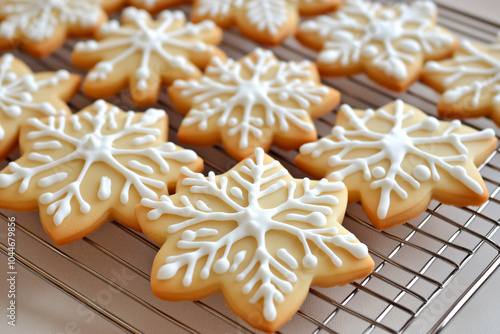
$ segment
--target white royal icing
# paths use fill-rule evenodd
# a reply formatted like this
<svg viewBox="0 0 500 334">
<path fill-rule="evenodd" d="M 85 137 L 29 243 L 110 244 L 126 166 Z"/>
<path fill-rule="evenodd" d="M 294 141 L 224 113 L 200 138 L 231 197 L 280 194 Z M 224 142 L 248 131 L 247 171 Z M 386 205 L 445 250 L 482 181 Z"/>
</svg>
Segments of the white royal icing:
<svg viewBox="0 0 500 334">
<path fill-rule="evenodd" d="M 256 27 L 258 31 L 265 31 L 272 35 L 277 34 L 279 29 L 288 21 L 287 7 L 298 2 L 307 5 L 314 0 L 197 0 L 197 13 L 202 16 L 207 16 L 211 18 L 216 18 L 219 16 L 229 16 L 232 10 L 244 8 L 246 16 L 252 25 Z M 324 2 L 331 0 L 321 0 Z"/>
<path fill-rule="evenodd" d="M 254 26 L 260 31 L 265 31 L 273 35 L 277 33 L 279 28 L 280 28 L 288 21 L 287 12 L 287 2 L 296 2 L 296 0 L 211 0 L 198 0 L 197 14 L 214 18 L 220 15 L 224 16 L 228 16 L 231 10 L 244 8 L 247 18 L 253 26 Z"/>
<path fill-rule="evenodd" d="M 355 173 L 362 172 L 366 181 L 371 181 L 370 189 L 380 189 L 380 198 L 377 213 L 378 218 L 383 219 L 387 216 L 390 205 L 390 197 L 393 190 L 401 199 L 408 199 L 408 194 L 400 184 L 403 181 L 416 189 L 420 189 L 420 183 L 431 179 L 436 182 L 440 180 L 438 168 L 448 173 L 454 178 L 476 193 L 482 194 L 483 190 L 480 184 L 467 174 L 466 168 L 456 164 L 468 160 L 468 150 L 464 142 L 492 139 L 495 135 L 493 129 L 488 129 L 473 133 L 464 134 L 454 133 L 463 126 L 459 120 L 453 120 L 441 134 L 435 133 L 439 126 L 439 121 L 433 117 L 427 117 L 422 122 L 405 127 L 402 123 L 414 115 L 414 110 L 405 111 L 404 101 L 398 100 L 395 103 L 395 111 L 394 116 L 383 109 L 375 111 L 368 109 L 362 117 L 358 117 L 352 109 L 346 105 L 342 106 L 342 110 L 349 119 L 349 130 L 341 126 L 335 126 L 332 130 L 332 139 L 325 137 L 316 142 L 303 145 L 299 151 L 303 154 L 311 154 L 313 159 L 333 151 L 328 160 L 329 166 L 336 169 L 327 176 L 331 180 L 342 181 L 348 176 Z M 431 152 L 425 151 L 424 146 L 434 144 L 447 144 L 455 149 L 456 154 L 445 156 L 435 155 Z M 382 119 L 390 122 L 394 125 L 388 133 L 381 133 L 368 127 L 366 123 L 375 118 Z M 405 160 L 409 155 L 418 157 L 424 160 L 428 165 L 417 165 L 413 171 L 413 176 L 404 171 L 403 167 Z M 365 158 L 345 158 L 351 152 L 362 149 L 379 151 Z M 390 168 L 386 171 L 382 166 L 371 167 L 385 160 L 390 162 Z M 430 136 L 417 136 L 412 134 L 423 132 Z"/>
<path fill-rule="evenodd" d="M 316 32 L 325 40 L 322 51 L 318 56 L 319 61 L 326 64 L 340 62 L 341 65 L 346 66 L 359 63 L 362 57 L 370 59 L 371 64 L 384 71 L 385 74 L 401 80 L 408 77 L 407 66 L 415 61 L 415 54 L 421 52 L 425 55 L 432 53 L 435 49 L 453 44 L 453 37 L 434 24 L 437 11 L 435 4 L 430 1 L 415 1 L 409 4 L 399 3 L 387 8 L 379 3 L 360 0 L 346 0 L 344 5 L 331 16 L 320 16 L 316 19 L 303 22 L 299 30 L 306 32 Z"/>
<path fill-rule="evenodd" d="M 264 151 L 257 147 L 255 161 L 248 158 L 240 169 L 229 171 L 229 177 L 222 176 L 218 183 L 213 172 L 206 178 L 183 167 L 182 172 L 186 177 L 182 182 L 198 200 L 194 205 L 186 195 L 181 198 L 182 206 L 176 206 L 168 196 L 162 196 L 161 201 L 141 200 L 144 206 L 153 209 L 148 214 L 149 220 L 156 220 L 165 214 L 183 217 L 184 221 L 168 226 L 168 233 L 175 233 L 183 230 L 181 240 L 176 244 L 179 249 L 192 251 L 167 257 L 164 264 L 156 274 L 157 279 L 164 280 L 174 277 L 180 269 L 187 266 L 182 283 L 188 287 L 192 282 L 195 268 L 200 260 L 205 263 L 200 273 L 202 279 L 207 279 L 212 273 L 221 274 L 236 271 L 247 255 L 252 257 L 249 264 L 236 275 L 236 281 L 248 280 L 243 289 L 243 294 L 249 294 L 257 285 L 258 287 L 248 301 L 253 304 L 262 299 L 264 303 L 263 313 L 266 321 L 276 320 L 276 304 L 284 301 L 284 295 L 290 293 L 298 279 L 293 270 L 298 268 L 298 263 L 307 268 L 314 268 L 319 260 L 311 251 L 310 245 L 314 244 L 317 249 L 325 254 L 335 266 L 342 266 L 342 261 L 328 245 L 333 245 L 343 248 L 359 260 L 368 256 L 368 249 L 364 244 L 351 242 L 355 240 L 354 234 L 340 235 L 337 227 L 327 227 L 327 217 L 333 213 L 333 207 L 339 203 L 338 198 L 330 193 L 344 189 L 344 184 L 340 182 L 328 182 L 325 178 L 313 187 L 309 179 L 303 179 L 301 183 L 294 181 L 287 182 L 281 178 L 289 173 L 276 161 L 264 164 Z M 297 259 L 285 249 L 279 249 L 276 254 L 270 254 L 266 244 L 266 233 L 279 230 L 301 242 L 304 253 L 303 259 Z M 212 229 L 201 234 L 202 229 L 196 230 L 196 226 L 208 221 L 225 225 L 229 222 L 237 222 L 238 226 L 215 241 L 195 240 L 203 235 L 218 235 L 219 231 Z M 234 244 L 248 237 L 254 238 L 258 246 L 252 255 L 250 250 L 240 251 L 230 260 L 229 254 Z M 269 202 L 262 206 L 268 196 L 278 191 L 287 191 L 287 200 L 273 208 Z M 231 212 L 217 212 L 203 200 L 216 200 L 226 204 Z M 235 188 L 240 190 L 244 195 L 241 201 L 234 197 Z M 300 228 L 292 221 L 297 221 L 307 224 L 307 228 Z M 296 197 L 295 192 L 298 187 L 303 188 L 304 194 Z M 229 179 L 234 180 L 234 186 L 228 189 Z M 224 250 L 223 255 L 218 250 Z"/>
<path fill-rule="evenodd" d="M 130 188 L 132 185 L 143 198 L 158 199 L 158 194 L 151 189 L 165 189 L 164 175 L 159 179 L 138 174 L 119 161 L 127 157 L 131 161 L 140 157 L 149 159 L 151 163 L 158 166 L 162 174 L 168 173 L 170 162 L 189 163 L 197 160 L 197 156 L 192 150 L 184 150 L 176 151 L 176 147 L 173 143 L 169 142 L 157 147 L 150 147 L 134 149 L 114 147 L 114 142 L 139 135 L 151 134 L 157 137 L 161 136 L 160 130 L 152 126 L 165 117 L 165 112 L 157 109 L 149 109 L 141 115 L 140 120 L 133 124 L 134 112 L 130 111 L 122 128 L 118 129 L 115 118 L 120 109 L 116 107 L 110 107 L 102 99 L 92 104 L 97 115 L 92 115 L 88 111 L 74 115 L 80 122 L 90 124 L 92 128 L 91 132 L 81 135 L 72 136 L 71 132 L 65 132 L 65 127 L 70 125 L 69 119 L 63 116 L 51 116 L 46 124 L 35 118 L 29 118 L 28 123 L 36 129 L 27 134 L 28 140 L 53 140 L 69 144 L 76 148 L 62 157 L 55 159 L 51 156 L 53 151 L 56 155 L 61 151 L 51 147 L 33 147 L 34 150 L 43 149 L 45 153 L 31 152 L 27 158 L 32 161 L 37 161 L 41 163 L 34 167 L 22 167 L 16 162 L 10 162 L 9 167 L 11 174 L 4 173 L 0 174 L 0 188 L 6 188 L 21 180 L 18 193 L 24 193 L 28 188 L 33 177 L 48 171 L 57 171 L 59 167 L 74 161 L 85 160 L 84 165 L 77 178 L 57 191 L 44 193 L 38 198 L 41 204 L 49 205 L 46 212 L 50 215 L 54 214 L 54 222 L 58 227 L 71 212 L 71 202 L 74 197 L 80 205 L 80 211 L 85 214 L 91 210 L 90 204 L 82 197 L 81 189 L 86 186 L 82 183 L 92 164 L 105 163 L 124 177 L 125 183 L 120 194 L 121 204 L 128 204 Z M 68 173 L 56 173 L 40 179 L 39 186 L 43 188 L 68 179 Z M 107 200 L 111 195 L 111 179 L 103 175 L 100 181 L 100 187 L 97 195 L 100 200 Z M 118 131 L 111 134 L 102 134 L 109 129 Z"/>
<path fill-rule="evenodd" d="M 1 113 L 10 118 L 16 118 L 20 116 L 25 109 L 37 111 L 42 115 L 56 115 L 65 111 L 58 111 L 48 102 L 33 102 L 33 93 L 37 92 L 40 88 L 54 86 L 61 82 L 69 79 L 69 73 L 65 70 L 60 70 L 53 75 L 43 80 L 37 80 L 33 74 L 26 74 L 20 77 L 14 71 L 12 64 L 14 57 L 10 54 L 5 54 L 0 61 L 0 107 Z M 0 123 L 0 140 L 5 139 L 5 131 Z"/>
<path fill-rule="evenodd" d="M 218 16 L 228 16 L 232 10 L 241 8 L 245 0 L 197 0 L 197 14 L 204 16 L 208 16 L 212 18 L 216 18 Z"/>
<path fill-rule="evenodd" d="M 491 100 L 495 105 L 500 105 L 500 33 L 496 42 L 485 50 L 479 49 L 467 40 L 461 41 L 461 51 L 465 53 L 464 55 L 455 55 L 452 66 L 442 65 L 438 62 L 433 61 L 426 63 L 426 71 L 430 73 L 438 73 L 447 75 L 443 82 L 446 89 L 443 98 L 446 103 L 454 103 L 467 96 L 471 96 L 470 104 L 474 107 L 479 106 L 480 101 L 483 96 L 491 95 Z M 460 81 L 465 78 L 470 78 L 475 79 L 469 84 L 460 84 Z"/>
<path fill-rule="evenodd" d="M 102 176 L 101 178 L 100 185 L 98 192 L 98 198 L 103 201 L 109 199 L 111 195 L 111 180 L 110 178 L 106 176 Z"/>
<path fill-rule="evenodd" d="M 315 128 L 309 120 L 307 109 L 316 104 L 320 104 L 324 96 L 328 94 L 328 88 L 317 83 L 311 79 L 310 62 L 304 61 L 299 63 L 289 62 L 279 62 L 269 50 L 256 49 L 254 53 L 256 57 L 255 62 L 246 56 L 241 64 L 230 59 L 224 62 L 214 56 L 210 66 L 205 70 L 206 75 L 199 80 L 175 81 L 174 86 L 181 88 L 181 97 L 193 97 L 193 104 L 195 108 L 191 109 L 181 124 L 187 126 L 197 123 L 200 130 L 206 130 L 210 118 L 217 117 L 217 126 L 222 127 L 229 125 L 228 135 L 233 136 L 239 135 L 239 148 L 244 149 L 249 147 L 249 135 L 259 139 L 263 135 L 262 128 L 266 126 L 272 126 L 277 123 L 281 131 L 288 131 L 291 124 L 305 131 L 311 131 Z M 261 78 L 277 67 L 277 72 L 272 78 L 264 79 Z M 255 106 L 262 106 L 265 112 L 262 114 L 255 111 Z M 241 74 L 247 69 L 251 74 L 248 78 Z M 222 101 L 223 96 L 230 96 L 226 101 Z M 290 101 L 294 102 L 295 107 L 290 106 Z M 240 118 L 235 117 L 239 112 Z"/>
<path fill-rule="evenodd" d="M 0 15 L 8 17 L 4 21 L 0 23 L 0 36 L 11 39 L 17 36 L 30 39 L 28 40 L 41 41 L 52 36 L 59 25 L 64 24 L 78 24 L 84 27 L 96 25 L 102 10 L 100 6 L 101 0 L 8 0 L 3 2 L 0 8 Z"/>
<path fill-rule="evenodd" d="M 75 45 L 75 51 L 94 52 L 113 50 L 119 48 L 125 49 L 111 59 L 99 62 L 88 74 L 87 79 L 93 81 L 106 79 L 114 70 L 115 65 L 123 61 L 134 54 L 139 53 L 141 57 L 140 65 L 136 70 L 134 75 L 137 80 L 137 88 L 145 91 L 148 87 L 147 80 L 151 78 L 151 72 L 158 69 L 150 68 L 150 61 L 153 56 L 159 57 L 172 68 L 179 69 L 188 74 L 193 74 L 197 68 L 184 56 L 178 55 L 186 52 L 195 53 L 211 52 L 214 48 L 202 41 L 201 33 L 214 29 L 215 25 L 212 21 L 204 21 L 198 24 L 188 23 L 179 28 L 179 22 L 185 23 L 185 15 L 179 11 L 164 11 L 159 14 L 156 27 L 147 26 L 151 16 L 146 11 L 137 9 L 133 7 L 128 7 L 123 12 L 123 17 L 134 26 L 132 27 L 124 27 L 114 20 L 104 24 L 100 28 L 100 33 L 103 37 L 102 41 L 97 42 L 93 40 L 85 42 L 80 42 Z"/>
</svg>

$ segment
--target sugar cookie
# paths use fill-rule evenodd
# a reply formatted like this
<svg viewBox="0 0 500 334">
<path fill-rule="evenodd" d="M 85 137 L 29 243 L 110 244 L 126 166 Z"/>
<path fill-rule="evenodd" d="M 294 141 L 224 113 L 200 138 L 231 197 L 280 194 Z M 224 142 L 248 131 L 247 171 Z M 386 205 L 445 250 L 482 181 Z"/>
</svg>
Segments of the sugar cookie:
<svg viewBox="0 0 500 334">
<path fill-rule="evenodd" d="M 439 116 L 447 118 L 466 118 L 484 116 L 490 116 L 500 127 L 500 32 L 496 40 L 491 46 L 476 45 L 466 40 L 461 42 L 461 46 L 452 59 L 438 62 L 427 62 L 422 77 L 422 81 L 438 91 L 444 93 L 438 104 Z"/>
<path fill-rule="evenodd" d="M 0 43 L 0 50 L 8 50 L 18 45 L 32 55 L 36 57 L 45 57 L 52 53 L 62 46 L 68 36 L 79 37 L 92 36 L 101 24 L 109 19 L 104 9 L 113 10 L 118 8 L 122 0 L 50 0 L 46 1 L 34 0 L 3 0 L 0 5 Z"/>
<path fill-rule="evenodd" d="M 493 129 L 477 131 L 460 123 L 460 121 L 444 122 L 428 116 L 414 107 L 398 100 L 375 111 L 369 109 L 365 111 L 355 110 L 346 105 L 341 108 L 331 135 L 301 147 L 296 163 L 299 168 L 316 178 L 326 177 L 330 180 L 344 181 L 349 191 L 349 202 L 360 202 L 369 218 L 378 229 L 382 230 L 403 223 L 416 217 L 426 210 L 432 198 L 446 204 L 461 206 L 480 205 L 490 197 L 477 167 L 496 149 L 497 141 Z"/>
<path fill-rule="evenodd" d="M 437 13 L 436 5 L 430 1 L 414 1 L 409 4 L 399 3 L 386 7 L 379 3 L 360 0 L 346 0 L 344 5 L 330 16 L 322 16 L 302 23 L 296 36 L 300 42 L 320 52 L 317 59 L 317 64 L 321 74 L 327 76 L 346 76 L 364 72 L 373 80 L 381 85 L 396 91 L 406 91 L 411 84 L 418 79 L 425 61 L 442 59 L 452 55 L 457 43 L 452 34 L 445 29 L 436 25 Z"/>
<path fill-rule="evenodd" d="M 303 144 L 317 139 L 317 133 L 311 118 L 317 118 L 332 111 L 340 100 L 340 95 L 336 90 L 321 84 L 315 65 L 309 61 L 295 62 L 284 62 L 277 60 L 270 50 L 256 49 L 254 52 L 237 61 L 230 59 L 223 61 L 217 58 L 213 58 L 203 77 L 197 80 L 177 81 L 168 89 L 169 96 L 180 113 L 187 114 L 178 132 L 179 141 L 193 145 L 214 145 L 221 141 L 227 152 L 239 161 L 251 155 L 256 147 L 262 147 L 267 151 L 273 143 L 284 149 L 297 149 Z"/>
<path fill-rule="evenodd" d="M 72 113 L 65 102 L 70 100 L 78 90 L 80 82 L 80 76 L 72 74 L 65 70 L 54 72 L 33 73 L 27 65 L 10 54 L 4 54 L 0 60 L 0 159 L 4 159 L 17 147 L 20 127 L 29 117 L 46 117 L 52 115 L 63 115 Z"/>
<path fill-rule="evenodd" d="M 45 230 L 56 244 L 61 245 L 80 239 L 95 230 L 107 220 L 116 219 L 133 229 L 140 230 L 133 210 L 142 198 L 156 199 L 174 189 L 182 166 L 187 166 L 196 171 L 203 170 L 203 162 L 193 151 L 183 150 L 170 142 L 165 143 L 168 124 L 165 112 L 157 109 L 148 109 L 145 113 L 124 112 L 114 106 L 100 100 L 71 117 L 53 116 L 43 120 L 31 118 L 21 130 L 20 142 L 22 155 L 19 159 L 9 164 L 0 174 L 0 208 L 22 211 L 30 211 L 39 208 L 41 221 Z"/>
<path fill-rule="evenodd" d="M 374 264 L 365 245 L 360 243 L 355 236 L 341 226 L 347 202 L 347 192 L 343 183 L 293 178 L 279 162 L 266 155 L 261 148 L 257 148 L 254 155 L 239 164 L 226 173 L 216 176 L 211 171 L 208 178 L 183 167 L 175 196 L 161 196 L 160 201 L 144 199 L 136 211 L 142 230 L 153 240 L 163 245 L 154 261 L 151 278 L 153 293 L 160 298 L 172 301 L 197 300 L 221 291 L 232 311 L 255 328 L 268 332 L 276 331 L 295 314 L 306 297 L 311 285 L 326 287 L 346 284 L 367 275 L 372 271 Z"/>
<path fill-rule="evenodd" d="M 295 32 L 299 21 L 299 14 L 304 15 L 316 15 L 336 9 L 340 4 L 341 0 L 194 0 L 194 4 L 191 17 L 194 22 L 198 22 L 205 19 L 210 19 L 216 22 L 220 27 L 227 28 L 236 25 L 242 34 L 251 39 L 260 43 L 271 45 L 278 45 Z"/>
<path fill-rule="evenodd" d="M 122 14 L 122 25 L 114 20 L 101 26 L 95 40 L 77 43 L 72 54 L 72 61 L 76 66 L 87 69 L 91 69 L 84 81 L 83 89 L 86 94 L 93 98 L 108 98 L 129 86 L 132 99 L 139 106 L 153 105 L 157 101 L 162 84 L 167 86 L 176 79 L 187 79 L 200 77 L 201 73 L 198 67 L 203 68 L 207 65 L 212 56 L 225 57 L 222 51 L 213 46 L 221 42 L 222 32 L 212 21 L 205 21 L 198 24 L 186 23 L 184 14 L 179 11 L 164 11 L 160 13 L 157 20 L 153 20 L 147 12 L 133 7 L 127 7 Z"/>
</svg>

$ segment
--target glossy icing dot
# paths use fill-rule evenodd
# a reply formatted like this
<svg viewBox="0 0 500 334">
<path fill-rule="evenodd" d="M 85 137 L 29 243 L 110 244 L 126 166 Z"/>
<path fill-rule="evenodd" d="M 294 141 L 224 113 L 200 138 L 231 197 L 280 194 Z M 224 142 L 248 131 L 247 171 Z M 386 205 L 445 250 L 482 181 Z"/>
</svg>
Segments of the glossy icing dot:
<svg viewBox="0 0 500 334">
<path fill-rule="evenodd" d="M 415 167 L 413 171 L 413 174 L 417 180 L 422 181 L 428 181 L 431 177 L 431 172 L 429 168 L 427 166 L 423 165 L 419 165 Z"/>
<path fill-rule="evenodd" d="M 380 179 L 384 177 L 386 173 L 386 171 L 383 167 L 379 166 L 377 166 L 373 169 L 372 174 L 376 179 Z"/>
</svg>

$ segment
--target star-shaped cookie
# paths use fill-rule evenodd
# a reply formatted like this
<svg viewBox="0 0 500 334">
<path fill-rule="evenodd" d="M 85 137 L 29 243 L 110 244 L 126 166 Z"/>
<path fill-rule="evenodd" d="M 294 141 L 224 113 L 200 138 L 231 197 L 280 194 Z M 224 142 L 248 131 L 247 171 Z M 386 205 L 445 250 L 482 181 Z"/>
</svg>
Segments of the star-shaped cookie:
<svg viewBox="0 0 500 334">
<path fill-rule="evenodd" d="M 46 117 L 52 115 L 63 115 L 72 113 L 65 102 L 70 100 L 79 89 L 80 77 L 65 70 L 54 72 L 33 73 L 29 67 L 20 60 L 9 54 L 4 54 L 0 60 L 0 159 L 4 159 L 17 147 L 20 127 L 29 117 Z"/>
<path fill-rule="evenodd" d="M 70 117 L 55 115 L 43 120 L 32 118 L 21 129 L 20 141 L 22 156 L 9 164 L 0 174 L 0 208 L 20 211 L 28 211 L 39 209 L 43 227 L 55 243 L 61 245 L 80 239 L 95 230 L 109 219 L 117 219 L 125 225 L 140 231 L 133 209 L 143 198 L 156 199 L 174 189 L 182 166 L 197 171 L 203 170 L 203 162 L 193 151 L 184 150 L 170 142 L 166 142 L 168 125 L 166 113 L 162 110 L 150 109 L 143 113 L 125 112 L 101 100 Z"/>
<path fill-rule="evenodd" d="M 365 245 L 360 243 L 355 236 L 341 226 L 347 202 L 347 192 L 342 182 L 314 181 L 307 179 L 294 179 L 279 162 L 266 155 L 261 148 L 257 148 L 254 155 L 243 161 L 226 173 L 216 176 L 211 171 L 207 178 L 183 167 L 175 196 L 161 196 L 160 201 L 144 199 L 136 211 L 142 230 L 153 240 L 163 245 L 154 261 L 151 277 L 153 294 L 169 301 L 198 300 L 220 291 L 232 311 L 255 328 L 268 332 L 276 331 L 295 314 L 306 297 L 311 285 L 326 287 L 346 284 L 370 274 L 374 264 Z"/>
<path fill-rule="evenodd" d="M 92 36 L 101 24 L 109 19 L 105 10 L 112 11 L 119 8 L 123 0 L 50 0 L 46 1 L 34 0 L 1 0 L 0 5 L 0 50 L 6 50 L 19 46 L 35 57 L 44 57 L 52 53 L 62 46 L 68 36 L 77 37 Z"/>
<path fill-rule="evenodd" d="M 485 116 L 490 116 L 500 127 L 500 32 L 495 42 L 491 45 L 476 45 L 466 40 L 461 41 L 461 47 L 455 53 L 453 59 L 427 63 L 421 80 L 439 92 L 444 93 L 438 104 L 438 112 L 441 117 L 452 118 L 467 118 Z"/>
<path fill-rule="evenodd" d="M 195 23 L 205 19 L 209 19 L 215 21 L 220 27 L 227 28 L 236 25 L 241 33 L 247 37 L 260 43 L 271 45 L 279 45 L 288 37 L 296 31 L 299 20 L 299 14 L 304 15 L 316 15 L 336 9 L 340 4 L 341 0 L 194 0 L 191 18 Z"/>
<path fill-rule="evenodd" d="M 162 85 L 169 85 L 176 79 L 184 79 L 197 78 L 201 76 L 200 68 L 204 68 L 213 56 L 225 58 L 224 52 L 214 46 L 222 41 L 222 31 L 212 21 L 205 21 L 198 24 L 186 23 L 184 14 L 179 11 L 164 11 L 159 14 L 156 21 L 147 12 L 133 7 L 127 7 L 122 14 L 122 24 L 114 20 L 102 25 L 96 36 L 96 40 L 77 43 L 72 54 L 72 61 L 76 66 L 87 69 L 91 69 L 84 81 L 83 89 L 86 94 L 93 98 L 108 98 L 129 86 L 132 99 L 139 106 L 151 105 L 156 102 Z"/>
<path fill-rule="evenodd" d="M 378 229 L 383 230 L 415 218 L 426 210 L 431 199 L 435 199 L 443 203 L 457 206 L 480 205 L 490 197 L 477 167 L 496 149 L 497 139 L 492 129 L 477 131 L 460 123 L 460 121 L 444 122 L 428 116 L 416 108 L 398 100 L 377 110 L 354 110 L 346 104 L 341 108 L 331 135 L 301 147 L 300 153 L 296 158 L 296 165 L 309 174 L 317 178 L 326 177 L 330 180 L 343 181 L 349 191 L 349 202 L 361 202 L 363 208 L 369 218 Z"/>
<path fill-rule="evenodd" d="M 317 70 L 314 64 L 308 61 L 294 62 L 280 62 L 269 50 L 258 49 L 238 61 L 213 58 L 201 79 L 187 81 L 177 80 L 168 90 L 170 98 L 180 113 L 187 114 L 180 127 L 178 137 L 181 142 L 193 145 L 214 145 L 221 141 L 228 153 L 236 159 L 241 160 L 251 155 L 256 147 L 262 147 L 267 151 L 273 143 L 284 149 L 296 149 L 305 143 L 317 140 L 317 133 L 312 120 L 332 111 L 340 100 L 340 95 L 336 90 L 321 84 Z"/>
<path fill-rule="evenodd" d="M 322 16 L 302 23 L 296 36 L 301 43 L 320 52 L 317 59 L 317 64 L 321 74 L 327 76 L 346 76 L 364 72 L 374 81 L 390 89 L 402 92 L 407 90 L 409 86 L 419 78 L 424 62 L 430 60 L 438 60 L 451 56 L 457 45 L 456 40 L 451 33 L 436 24 L 437 14 L 436 5 L 431 1 L 414 1 L 410 3 L 396 3 L 390 6 L 384 6 L 380 3 L 361 0 L 345 0 L 343 6 L 330 16 Z"/>
</svg>

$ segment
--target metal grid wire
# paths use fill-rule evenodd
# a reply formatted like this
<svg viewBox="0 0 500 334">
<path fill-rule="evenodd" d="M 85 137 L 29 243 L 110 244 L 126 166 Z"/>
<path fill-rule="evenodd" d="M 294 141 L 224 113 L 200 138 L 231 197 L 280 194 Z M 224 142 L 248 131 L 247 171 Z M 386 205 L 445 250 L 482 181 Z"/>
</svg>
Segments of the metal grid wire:
<svg viewBox="0 0 500 334">
<path fill-rule="evenodd" d="M 358 204 L 350 205 L 343 225 L 370 247 L 370 252 L 376 263 L 374 272 L 366 278 L 345 286 L 327 289 L 311 288 L 306 302 L 294 318 L 282 328 L 281 333 L 295 333 L 299 327 L 302 333 L 401 333 L 416 323 L 436 332 L 443 328 L 473 294 L 500 265 L 500 239 L 496 233 L 500 225 L 500 152 L 498 148 L 480 168 L 491 197 L 480 207 L 457 208 L 432 202 L 427 211 L 412 221 L 384 232 L 377 231 L 368 221 Z M 108 223 L 95 233 L 69 246 L 57 247 L 44 235 L 36 214 L 16 214 L 17 230 L 30 245 L 52 255 L 56 261 L 90 280 L 96 280 L 113 290 L 123 304 L 118 307 L 101 302 L 86 288 L 85 279 L 76 284 L 63 274 L 56 275 L 51 266 L 40 267 L 31 251 L 16 253 L 17 262 L 35 274 L 34 283 L 43 280 L 110 322 L 123 331 L 135 333 L 153 331 L 143 324 L 145 320 L 153 320 L 167 333 L 187 332 L 192 333 L 254 333 L 253 329 L 229 312 L 219 296 L 189 303 L 168 303 L 152 297 L 149 291 L 149 269 L 154 255 L 160 247 L 139 234 L 115 222 Z M 430 114 L 435 114 L 435 105 L 439 96 L 420 83 L 414 84 L 406 94 L 397 94 L 376 86 L 362 74 L 352 78 L 329 79 L 324 82 L 342 92 L 342 102 L 358 108 L 376 108 L 398 97 Z M 440 6 L 440 24 L 452 30 L 460 37 L 484 43 L 491 42 L 500 26 L 474 17 L 446 6 Z M 35 60 L 19 50 L 14 53 L 36 71 L 65 69 L 83 74 L 72 66 L 69 59 L 75 40 L 69 40 L 63 48 L 47 59 Z M 447 303 L 446 307 L 430 320 L 422 321 L 422 315 L 451 285 L 464 271 L 472 275 L 472 280 L 466 281 L 466 286 Z M 206 162 L 206 172 L 210 170 L 220 174 L 237 163 L 226 155 L 221 146 L 210 148 L 194 148 Z M 225 31 L 222 48 L 230 57 L 238 59 L 255 48 L 256 44 L 244 39 L 233 30 Z M 282 60 L 313 59 L 316 55 L 290 39 L 283 46 L 272 49 Z M 170 120 L 170 139 L 175 142 L 182 116 L 175 112 L 165 93 L 155 107 L 167 110 Z M 288 152 L 273 147 L 271 152 L 296 178 L 305 176 L 293 164 L 296 151 Z M 133 284 L 113 279 L 101 265 L 101 260 L 114 265 L 139 278 Z M 334 122 L 335 112 L 315 122 L 320 136 L 326 135 Z M 134 109 L 127 92 L 109 100 L 125 110 Z M 77 111 L 93 102 L 80 92 L 70 103 L 72 110 Z M 499 134 L 499 129 L 488 119 L 464 121 L 468 125 L 476 128 L 493 127 Z M 128 308 L 137 309 L 141 319 L 124 315 L 123 305 Z M 0 242 L 2 254 L 8 254 L 7 244 Z M 6 211 L 0 214 L 3 220 L 14 214 Z M 465 266 L 479 258 L 479 264 Z M 1 167 L 16 157 L 14 153 Z"/>
</svg>

